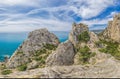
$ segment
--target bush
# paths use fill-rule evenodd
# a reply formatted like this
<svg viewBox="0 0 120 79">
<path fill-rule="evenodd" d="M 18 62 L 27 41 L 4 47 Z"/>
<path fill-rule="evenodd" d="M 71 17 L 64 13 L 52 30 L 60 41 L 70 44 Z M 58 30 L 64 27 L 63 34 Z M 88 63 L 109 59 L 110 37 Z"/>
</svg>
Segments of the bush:
<svg viewBox="0 0 120 79">
<path fill-rule="evenodd" d="M 3 75 L 6 75 L 12 73 L 12 71 L 10 70 L 4 70 L 0 73 Z"/>
<path fill-rule="evenodd" d="M 51 44 L 48 44 L 44 45 L 45 48 L 49 50 L 55 50 L 56 48 L 56 46 Z"/>
<path fill-rule="evenodd" d="M 86 31 L 84 32 L 82 32 L 78 37 L 79 41 L 88 42 L 90 39 L 89 33 Z"/>
<path fill-rule="evenodd" d="M 120 53 L 119 49 L 118 51 L 119 43 L 110 41 L 100 40 L 101 43 L 106 45 L 107 46 L 98 50 L 101 52 L 108 53 L 115 57 L 116 59 L 120 59 Z"/>
<path fill-rule="evenodd" d="M 91 57 L 95 56 L 96 53 L 94 53 L 90 52 L 90 50 L 88 46 L 86 46 L 79 49 L 80 56 L 80 60 L 84 63 L 88 63 L 88 61 Z"/>
<path fill-rule="evenodd" d="M 17 54 L 23 54 L 23 52 L 17 52 Z"/>
<path fill-rule="evenodd" d="M 35 56 L 40 56 L 38 55 L 45 54 L 46 53 L 46 49 L 40 49 L 42 50 L 38 50 L 35 52 Z"/>
<path fill-rule="evenodd" d="M 27 69 L 27 65 L 25 64 L 26 65 L 22 65 L 18 67 L 18 70 L 21 71 L 25 71 Z"/>
<path fill-rule="evenodd" d="M 40 63 L 45 64 L 45 58 L 42 58 L 40 61 Z"/>
<path fill-rule="evenodd" d="M 41 55 L 40 57 L 37 57 L 33 58 L 37 61 L 40 61 L 42 59 Z"/>
<path fill-rule="evenodd" d="M 6 69 L 6 68 L 5 64 L 1 64 L 3 65 L 0 65 L 0 70 L 2 70 Z"/>
</svg>

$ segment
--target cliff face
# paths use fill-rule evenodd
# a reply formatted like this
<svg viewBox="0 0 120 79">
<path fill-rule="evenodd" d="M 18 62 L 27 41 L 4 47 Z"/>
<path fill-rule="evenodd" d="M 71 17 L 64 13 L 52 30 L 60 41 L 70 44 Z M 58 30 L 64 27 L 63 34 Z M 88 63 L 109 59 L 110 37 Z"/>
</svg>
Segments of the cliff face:
<svg viewBox="0 0 120 79">
<path fill-rule="evenodd" d="M 120 42 L 120 14 L 118 14 L 114 16 L 113 21 L 109 21 L 108 26 L 104 31 L 102 35 L 103 35 L 104 38 L 107 39 L 105 38 L 111 39 L 116 42 Z"/>
<path fill-rule="evenodd" d="M 59 40 L 58 39 L 55 35 L 51 33 L 46 29 L 38 29 L 40 30 L 36 30 L 29 33 L 28 38 L 24 41 L 22 45 L 20 46 L 19 47 L 15 52 L 14 54 L 7 63 L 6 67 L 7 66 L 9 68 L 15 68 L 24 64 L 26 64 L 31 62 L 36 59 L 34 57 L 36 56 L 37 59 L 37 56 L 36 55 L 41 55 L 36 53 L 42 52 L 41 53 L 43 52 L 44 54 L 44 50 L 45 52 L 47 48 L 54 47 L 58 45 L 59 44 Z"/>
</svg>

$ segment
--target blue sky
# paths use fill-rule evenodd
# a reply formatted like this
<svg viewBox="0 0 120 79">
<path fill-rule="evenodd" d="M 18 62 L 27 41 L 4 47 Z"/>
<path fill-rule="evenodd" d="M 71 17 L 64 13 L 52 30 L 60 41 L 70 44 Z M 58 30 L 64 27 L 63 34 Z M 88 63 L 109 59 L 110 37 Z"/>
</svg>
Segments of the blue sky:
<svg viewBox="0 0 120 79">
<path fill-rule="evenodd" d="M 88 25 L 90 29 L 104 29 L 107 25 L 108 21 L 109 21 L 113 19 L 113 15 L 119 13 L 120 11 L 120 0 L 1 0 L 0 3 L 0 32 L 21 32 L 30 31 L 41 28 L 46 28 L 51 31 L 67 31 L 71 30 L 71 26 L 73 22 L 80 23 L 84 23 Z"/>
</svg>

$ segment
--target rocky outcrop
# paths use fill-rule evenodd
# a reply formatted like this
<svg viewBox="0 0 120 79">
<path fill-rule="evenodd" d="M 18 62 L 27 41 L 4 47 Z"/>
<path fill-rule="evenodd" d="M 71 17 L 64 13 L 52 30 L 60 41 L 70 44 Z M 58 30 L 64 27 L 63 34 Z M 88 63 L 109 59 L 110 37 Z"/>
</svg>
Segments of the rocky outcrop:
<svg viewBox="0 0 120 79">
<path fill-rule="evenodd" d="M 116 42 L 120 42 L 120 14 L 118 14 L 114 16 L 113 21 L 109 21 L 108 26 L 103 32 L 101 36 L 103 36 L 105 40 L 106 39 L 110 39 Z"/>
<path fill-rule="evenodd" d="M 52 45 L 57 46 L 59 43 L 59 41 L 57 37 L 52 33 L 51 33 L 46 29 L 38 29 L 40 30 L 36 30 L 29 33 L 28 38 L 24 41 L 22 45 L 19 46 L 19 47 L 12 56 L 9 61 L 8 61 L 6 66 L 9 68 L 14 68 L 22 65 L 25 64 L 29 63 L 33 61 L 32 58 L 35 54 L 36 56 L 36 52 L 42 49 L 42 47 L 43 49 L 45 45 Z"/>
<path fill-rule="evenodd" d="M 69 41 L 67 41 L 63 43 L 59 44 L 58 48 L 50 55 L 49 56 L 46 61 L 46 65 L 49 66 L 59 66 L 68 65 L 72 65 L 74 63 L 73 59 L 74 61 L 75 51 L 72 43 L 68 40 Z"/>
<path fill-rule="evenodd" d="M 78 36 L 82 33 L 86 31 L 90 31 L 89 30 L 87 26 L 87 25 L 81 23 L 79 24 L 73 23 L 72 28 L 72 30 L 69 35 L 69 39 L 74 45 L 75 47 L 79 42 Z"/>
<path fill-rule="evenodd" d="M 38 67 L 40 63 L 34 60 L 30 63 L 28 63 L 27 70 L 33 69 Z"/>
</svg>

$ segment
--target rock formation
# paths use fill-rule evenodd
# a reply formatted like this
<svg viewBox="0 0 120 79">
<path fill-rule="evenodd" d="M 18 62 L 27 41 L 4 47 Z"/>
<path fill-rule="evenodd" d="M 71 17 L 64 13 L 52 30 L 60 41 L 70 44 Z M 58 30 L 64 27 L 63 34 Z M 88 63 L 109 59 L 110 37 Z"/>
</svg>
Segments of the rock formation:
<svg viewBox="0 0 120 79">
<path fill-rule="evenodd" d="M 79 41 L 78 36 L 83 32 L 88 31 L 88 29 L 87 25 L 81 23 L 79 24 L 73 23 L 72 28 L 72 30 L 69 35 L 69 39 L 74 45 L 75 47 L 76 45 Z"/>
<path fill-rule="evenodd" d="M 102 36 L 106 39 L 110 39 L 116 42 L 120 42 L 120 14 L 118 14 L 114 16 L 113 21 L 109 21 L 108 26 L 104 31 L 102 34 Z"/>
<path fill-rule="evenodd" d="M 35 55 L 37 51 L 41 50 L 46 44 L 48 44 L 56 46 L 59 44 L 59 41 L 57 37 L 52 33 L 51 33 L 46 29 L 38 29 L 40 30 L 36 30 L 29 33 L 28 38 L 24 41 L 22 45 L 20 46 L 19 47 L 15 52 L 13 56 L 12 54 L 12 56 L 8 62 L 6 66 L 10 68 L 14 68 L 22 65 L 23 64 L 27 63 L 32 62 L 31 58 Z"/>
<path fill-rule="evenodd" d="M 63 43 L 59 44 L 58 48 L 50 55 L 49 56 L 46 61 L 46 65 L 49 66 L 59 66 L 68 65 L 72 65 L 74 62 L 75 51 L 72 43 L 68 40 L 69 41 L 67 41 Z"/>
</svg>

